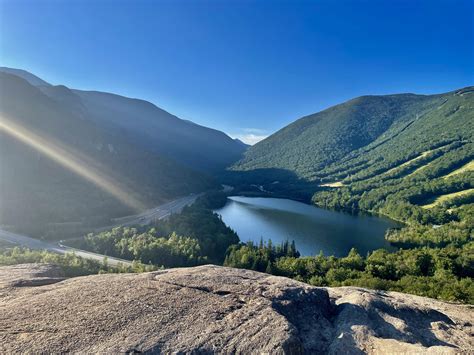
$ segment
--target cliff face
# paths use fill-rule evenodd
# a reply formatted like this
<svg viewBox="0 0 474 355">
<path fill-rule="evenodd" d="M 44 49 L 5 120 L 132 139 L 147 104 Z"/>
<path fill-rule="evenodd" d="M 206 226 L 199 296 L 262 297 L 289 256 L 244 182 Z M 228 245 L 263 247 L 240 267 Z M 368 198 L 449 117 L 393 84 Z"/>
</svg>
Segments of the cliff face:
<svg viewBox="0 0 474 355">
<path fill-rule="evenodd" d="M 92 352 L 97 353 L 136 352 L 165 353 L 173 352 L 234 353 L 332 353 L 449 352 L 472 351 L 474 347 L 472 322 L 474 315 L 473 307 L 445 303 L 425 298 L 390 292 L 384 292 L 353 288 L 316 288 L 293 280 L 250 271 L 212 266 L 176 269 L 140 274 L 112 274 L 63 279 L 59 270 L 53 266 L 28 264 L 0 268 L 0 353 L 33 352 Z"/>
</svg>

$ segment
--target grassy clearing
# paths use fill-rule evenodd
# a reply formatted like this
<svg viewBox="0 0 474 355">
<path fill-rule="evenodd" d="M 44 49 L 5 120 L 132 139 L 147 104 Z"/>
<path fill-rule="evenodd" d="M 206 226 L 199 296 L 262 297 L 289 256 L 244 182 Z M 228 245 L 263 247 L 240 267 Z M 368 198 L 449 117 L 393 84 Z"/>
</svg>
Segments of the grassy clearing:
<svg viewBox="0 0 474 355">
<path fill-rule="evenodd" d="M 456 175 L 469 171 L 474 171 L 474 160 L 473 160 L 461 167 L 444 176 L 445 179 L 450 177 Z"/>
<path fill-rule="evenodd" d="M 414 170 L 414 171 L 407 175 L 405 176 L 408 177 L 413 176 L 415 174 L 423 170 L 428 167 L 431 163 L 430 161 L 428 164 L 427 162 L 427 164 L 420 167 Z"/>
<path fill-rule="evenodd" d="M 421 206 L 422 208 L 429 209 L 434 207 L 439 204 L 457 197 L 468 195 L 472 193 L 474 193 L 474 188 L 470 188 L 472 189 L 469 189 L 452 193 L 439 196 L 438 196 L 431 201 L 427 204 Z"/>
<path fill-rule="evenodd" d="M 339 188 L 345 186 L 341 181 L 339 181 L 335 182 L 322 184 L 319 186 L 326 187 Z"/>
<path fill-rule="evenodd" d="M 429 150 L 420 154 L 420 155 L 401 164 L 388 170 L 381 174 L 389 174 L 393 172 L 397 171 L 417 161 L 426 157 L 437 150 L 444 147 L 440 147 L 440 148 Z M 424 167 L 421 167 L 416 170 L 423 168 Z"/>
<path fill-rule="evenodd" d="M 407 177 L 413 176 L 415 174 L 421 171 L 430 166 L 433 162 L 437 160 L 437 158 L 436 158 L 421 166 L 416 169 L 406 176 Z"/>
</svg>

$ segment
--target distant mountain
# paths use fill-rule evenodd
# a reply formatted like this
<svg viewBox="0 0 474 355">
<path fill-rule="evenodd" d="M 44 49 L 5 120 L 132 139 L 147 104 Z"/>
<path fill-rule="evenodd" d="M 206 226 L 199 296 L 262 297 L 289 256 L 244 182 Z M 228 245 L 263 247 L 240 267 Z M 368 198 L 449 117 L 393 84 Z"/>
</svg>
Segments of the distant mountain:
<svg viewBox="0 0 474 355">
<path fill-rule="evenodd" d="M 63 86 L 33 86 L 27 81 L 15 75 L 0 72 L 0 220 L 0 224 L 15 225 L 25 230 L 31 227 L 36 234 L 50 229 L 46 227 L 63 223 L 87 224 L 91 225 L 108 223 L 109 218 L 137 212 L 132 201 L 139 201 L 142 208 L 153 206 L 175 197 L 197 192 L 217 186 L 216 182 L 208 175 L 193 169 L 183 161 L 174 160 L 170 155 L 149 149 L 125 129 L 109 128 L 91 116 L 90 111 L 98 112 L 100 105 L 88 107 L 77 93 Z M 188 131 L 189 135 L 204 132 L 209 137 L 226 135 L 197 125 L 198 130 Z M 130 100 L 110 95 L 120 104 L 124 105 Z M 137 100 L 137 104 L 157 110 L 153 105 Z M 92 94 L 93 99 L 101 99 L 109 94 Z M 173 118 L 177 123 L 176 129 L 185 125 L 178 118 Z M 101 189 L 94 180 L 104 177 Z M 177 139 L 173 144 L 177 146 L 188 143 Z M 215 165 L 223 155 L 216 159 L 208 158 Z M 116 112 L 126 111 L 128 107 L 122 106 Z M 47 154 L 55 156 L 56 160 L 47 158 Z M 131 105 L 130 111 L 134 111 L 137 106 Z M 110 117 L 114 117 L 115 111 L 110 111 Z M 197 143 L 193 136 L 188 140 Z M 123 199 L 117 199 L 120 194 L 124 195 Z M 118 191 L 115 195 L 108 192 Z"/>
<path fill-rule="evenodd" d="M 249 147 L 251 146 L 245 143 L 239 139 L 238 138 L 234 138 L 234 141 L 240 145 L 244 148 L 247 149 Z"/>
<path fill-rule="evenodd" d="M 6 73 L 12 74 L 22 78 L 28 81 L 31 85 L 38 86 L 50 86 L 50 84 L 36 76 L 24 70 L 20 69 L 11 68 L 5 67 L 0 67 L 0 71 Z"/>
<path fill-rule="evenodd" d="M 22 70 L 6 68 L 1 68 L 0 71 L 12 73 L 21 77 L 34 86 L 38 86 L 40 90 L 54 100 L 59 102 L 83 118 L 93 122 L 110 132 L 125 135 L 129 141 L 150 152 L 157 153 L 177 161 L 182 164 L 207 173 L 221 170 L 241 158 L 246 147 L 220 131 L 198 125 L 190 121 L 181 119 L 163 110 L 149 102 L 142 100 L 129 98 L 105 92 L 74 90 L 61 85 L 57 86 L 52 86 L 28 72 Z"/>
<path fill-rule="evenodd" d="M 194 168 L 199 170 L 214 171 L 222 169 L 239 159 L 246 149 L 222 132 L 195 124 L 189 121 L 182 120 L 146 101 L 128 98 L 112 94 L 88 91 L 73 90 L 73 93 L 79 96 L 87 110 L 87 117 L 103 127 L 113 130 L 119 130 L 126 133 L 127 137 L 135 143 L 150 151 L 162 154 Z"/>
</svg>

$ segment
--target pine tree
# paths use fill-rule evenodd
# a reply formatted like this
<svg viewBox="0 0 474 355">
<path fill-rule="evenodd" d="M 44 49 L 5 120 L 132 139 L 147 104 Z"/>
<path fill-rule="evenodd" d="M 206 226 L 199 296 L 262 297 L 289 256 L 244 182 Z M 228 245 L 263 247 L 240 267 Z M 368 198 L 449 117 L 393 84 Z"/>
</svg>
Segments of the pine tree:
<svg viewBox="0 0 474 355">
<path fill-rule="evenodd" d="M 273 269 L 272 264 L 269 260 L 266 267 L 265 273 L 269 274 L 273 274 Z"/>
</svg>

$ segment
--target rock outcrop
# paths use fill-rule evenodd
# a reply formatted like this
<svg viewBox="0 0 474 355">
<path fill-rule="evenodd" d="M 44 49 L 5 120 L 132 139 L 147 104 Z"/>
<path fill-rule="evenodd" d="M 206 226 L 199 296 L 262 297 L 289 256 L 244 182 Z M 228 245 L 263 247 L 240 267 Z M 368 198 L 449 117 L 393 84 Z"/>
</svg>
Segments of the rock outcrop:
<svg viewBox="0 0 474 355">
<path fill-rule="evenodd" d="M 138 352 L 161 353 L 304 353 L 367 353 L 434 352 L 447 353 L 472 352 L 474 348 L 472 322 L 474 318 L 473 308 L 400 293 L 375 291 L 357 288 L 317 288 L 293 280 L 250 271 L 214 266 L 174 269 L 141 274 L 109 274 L 64 279 L 56 266 L 31 264 L 0 268 L 0 353 L 61 353 L 65 352 L 96 353 Z"/>
</svg>

